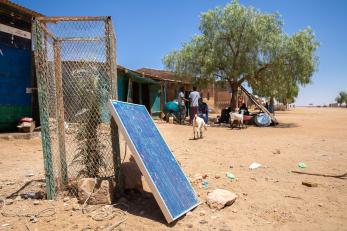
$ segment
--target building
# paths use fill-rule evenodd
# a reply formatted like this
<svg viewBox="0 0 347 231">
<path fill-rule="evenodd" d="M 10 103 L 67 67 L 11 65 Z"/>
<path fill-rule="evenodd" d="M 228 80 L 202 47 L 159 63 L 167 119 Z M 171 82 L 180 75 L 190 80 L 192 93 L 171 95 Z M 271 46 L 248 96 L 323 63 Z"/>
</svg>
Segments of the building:
<svg viewBox="0 0 347 231">
<path fill-rule="evenodd" d="M 32 17 L 41 16 L 41 14 L 20 6 L 9 1 L 0 0 L 0 87 L 0 131 L 8 131 L 15 130 L 19 119 L 23 117 L 32 117 L 35 121 L 39 121 L 38 102 L 37 97 L 35 73 L 31 42 L 31 23 Z"/>
<path fill-rule="evenodd" d="M 118 90 L 118 99 L 122 101 L 130 102 L 145 105 L 150 114 L 154 117 L 159 117 L 163 111 L 165 103 L 173 100 L 177 98 L 177 93 L 180 87 L 184 86 L 188 88 L 190 84 L 174 78 L 167 74 L 171 74 L 167 72 L 163 75 L 159 75 L 153 72 L 145 71 L 150 69 L 131 70 L 121 66 L 118 66 L 117 70 Z"/>
</svg>

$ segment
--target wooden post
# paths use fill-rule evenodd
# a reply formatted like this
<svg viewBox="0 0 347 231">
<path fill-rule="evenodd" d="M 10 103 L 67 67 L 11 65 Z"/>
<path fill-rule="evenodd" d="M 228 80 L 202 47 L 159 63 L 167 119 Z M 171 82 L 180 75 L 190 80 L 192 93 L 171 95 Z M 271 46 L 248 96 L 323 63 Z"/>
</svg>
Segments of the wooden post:
<svg viewBox="0 0 347 231">
<path fill-rule="evenodd" d="M 105 29 L 106 47 L 107 45 L 106 54 L 107 60 L 109 67 L 109 77 L 111 81 L 111 85 L 110 96 L 112 100 L 118 100 L 118 92 L 117 73 L 115 37 L 113 31 L 111 17 L 108 17 L 105 23 Z M 114 170 L 115 181 L 116 185 L 114 191 L 115 197 L 120 197 L 123 193 L 124 190 L 122 181 L 123 182 L 121 174 L 121 160 L 120 151 L 119 134 L 118 127 L 115 121 L 111 115 L 110 119 L 111 137 L 112 147 L 112 151 Z M 116 199 L 112 197 L 113 201 Z"/>
<path fill-rule="evenodd" d="M 51 142 L 49 127 L 49 114 L 47 106 L 45 102 L 47 99 L 47 77 L 42 73 L 45 73 L 44 69 L 48 68 L 46 59 L 47 51 L 42 49 L 41 32 L 39 28 L 39 22 L 33 18 L 32 25 L 32 30 L 33 36 L 35 67 L 37 80 L 38 94 L 40 115 L 41 129 L 42 141 L 44 164 L 45 176 L 47 199 L 51 200 L 55 198 L 55 193 L 56 193 L 53 169 Z M 45 44 L 47 41 L 47 36 L 45 36 Z"/>
<path fill-rule="evenodd" d="M 162 80 L 160 83 L 161 90 L 160 88 L 160 92 L 161 94 L 160 97 L 160 109 L 162 115 L 164 112 L 164 96 L 165 98 L 164 84 Z"/>
<path fill-rule="evenodd" d="M 56 89 L 56 111 L 57 115 L 58 139 L 58 147 L 60 162 L 60 166 L 61 184 L 63 187 L 67 185 L 68 181 L 67 168 L 66 158 L 65 139 L 65 131 L 64 122 L 65 124 L 64 115 L 64 108 L 63 93 L 62 78 L 61 55 L 61 41 L 54 40 L 53 44 L 54 54 L 54 70 Z"/>
<path fill-rule="evenodd" d="M 129 78 L 128 87 L 127 98 L 127 102 L 133 103 L 131 102 L 133 102 L 132 95 L 132 81 L 130 76 Z"/>
</svg>

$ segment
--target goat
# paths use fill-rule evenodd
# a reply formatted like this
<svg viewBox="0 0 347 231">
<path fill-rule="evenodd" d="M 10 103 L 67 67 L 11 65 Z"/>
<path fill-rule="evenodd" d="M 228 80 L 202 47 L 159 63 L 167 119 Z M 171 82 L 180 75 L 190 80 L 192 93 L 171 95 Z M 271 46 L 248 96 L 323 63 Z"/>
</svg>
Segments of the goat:
<svg viewBox="0 0 347 231">
<path fill-rule="evenodd" d="M 244 111 L 242 110 L 241 109 L 241 114 L 233 112 L 231 112 L 229 113 L 230 117 L 230 125 L 233 130 L 234 126 L 233 126 L 236 120 L 237 123 L 238 121 L 238 123 L 240 130 L 243 126 L 243 128 L 247 128 L 248 127 L 244 124 L 243 119 L 243 115 Z"/>
<path fill-rule="evenodd" d="M 203 119 L 197 116 L 197 114 L 195 114 L 193 121 L 193 129 L 194 139 L 196 139 L 195 134 L 197 135 L 197 138 L 203 138 L 203 133 L 202 128 L 204 127 L 205 130 L 207 130 L 207 126 Z"/>
</svg>

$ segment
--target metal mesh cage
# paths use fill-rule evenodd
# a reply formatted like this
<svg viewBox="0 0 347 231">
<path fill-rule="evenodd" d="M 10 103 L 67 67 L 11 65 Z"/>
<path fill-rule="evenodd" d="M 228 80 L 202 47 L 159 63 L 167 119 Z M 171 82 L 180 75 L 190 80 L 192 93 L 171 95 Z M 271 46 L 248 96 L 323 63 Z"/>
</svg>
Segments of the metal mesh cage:
<svg viewBox="0 0 347 231">
<path fill-rule="evenodd" d="M 76 195 L 76 184 L 81 177 L 104 178 L 114 177 L 118 168 L 115 144 L 115 140 L 111 133 L 111 118 L 107 108 L 107 101 L 111 98 L 115 98 L 117 94 L 116 83 L 115 42 L 111 19 L 110 17 L 49 18 L 45 17 L 33 19 L 33 41 L 39 96 L 41 126 L 47 189 L 47 198 L 54 198 L 56 193 L 68 190 Z"/>
</svg>

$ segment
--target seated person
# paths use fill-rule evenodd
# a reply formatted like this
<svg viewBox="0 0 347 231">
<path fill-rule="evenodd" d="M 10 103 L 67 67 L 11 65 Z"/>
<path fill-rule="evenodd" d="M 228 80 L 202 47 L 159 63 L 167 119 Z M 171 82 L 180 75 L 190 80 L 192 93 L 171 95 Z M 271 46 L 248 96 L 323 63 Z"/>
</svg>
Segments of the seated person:
<svg viewBox="0 0 347 231">
<path fill-rule="evenodd" d="M 230 118 L 230 114 L 229 114 L 231 111 L 231 107 L 227 107 L 223 109 L 222 108 L 221 115 L 222 116 L 217 116 L 217 120 L 218 119 L 216 123 L 228 123 Z"/>
</svg>

